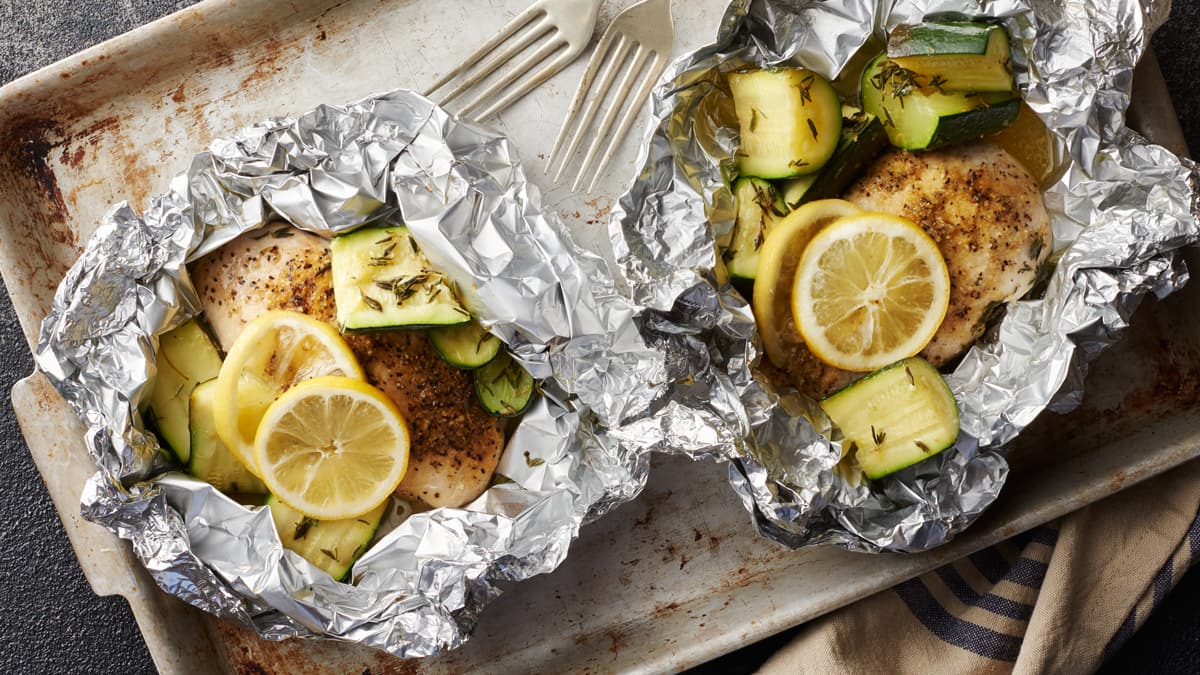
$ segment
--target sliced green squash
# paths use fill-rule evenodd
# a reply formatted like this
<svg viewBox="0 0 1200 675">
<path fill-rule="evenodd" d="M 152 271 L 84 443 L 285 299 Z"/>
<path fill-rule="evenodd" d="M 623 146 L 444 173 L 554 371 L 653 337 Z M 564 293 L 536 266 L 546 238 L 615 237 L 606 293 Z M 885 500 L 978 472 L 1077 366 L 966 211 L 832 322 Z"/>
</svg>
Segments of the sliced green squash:
<svg viewBox="0 0 1200 675">
<path fill-rule="evenodd" d="M 844 192 L 881 153 L 889 147 L 889 141 L 883 125 L 875 115 L 853 108 L 845 108 L 842 131 L 842 138 L 836 151 L 820 172 L 812 177 L 807 186 L 802 188 L 797 185 L 784 185 L 783 197 L 788 209 L 794 209 L 803 204 L 813 201 L 840 197 Z M 787 182 L 794 183 L 809 178 L 805 177 Z"/>
<path fill-rule="evenodd" d="M 779 183 L 779 192 L 787 211 L 793 210 L 807 201 L 812 201 L 805 198 L 808 191 L 818 179 L 819 173 L 809 174 L 810 175 L 784 180 Z"/>
<path fill-rule="evenodd" d="M 822 167 L 837 147 L 841 129 L 841 102 L 831 84 L 817 73 L 801 68 L 767 68 L 730 73 L 728 78 L 741 133 L 736 162 L 739 175 L 773 179 L 785 178 L 813 173 Z"/>
<path fill-rule="evenodd" d="M 263 482 L 241 463 L 228 449 L 216 433 L 213 412 L 217 380 L 212 379 L 196 386 L 190 397 L 190 422 L 191 452 L 187 468 L 191 475 L 210 484 L 226 494 L 266 494 L 268 490 Z"/>
<path fill-rule="evenodd" d="M 969 141 L 1011 125 L 1020 110 L 1020 98 L 1008 93 L 986 95 L 949 93 L 922 90 L 915 82 L 913 73 L 898 66 L 884 55 L 879 55 L 864 72 L 860 92 L 863 109 L 880 120 L 892 145 L 909 150 L 925 149 Z"/>
<path fill-rule="evenodd" d="M 295 552 L 314 565 L 328 573 L 334 580 L 345 581 L 354 563 L 366 550 L 375 534 L 390 503 L 386 501 L 370 512 L 357 518 L 341 520 L 319 520 L 307 517 L 271 495 L 266 502 L 284 548 Z"/>
<path fill-rule="evenodd" d="M 732 190 L 736 204 L 736 220 L 723 256 L 728 271 L 731 276 L 742 279 L 755 279 L 759 249 L 775 222 L 786 214 L 787 209 L 783 202 L 782 196 L 774 185 L 762 179 L 748 177 L 735 180 Z"/>
<path fill-rule="evenodd" d="M 937 370 L 922 358 L 912 357 L 877 371 L 820 401 L 822 407 L 845 438 L 842 442 L 846 461 L 858 467 L 869 479 L 881 478 L 932 456 L 953 445 L 959 433 L 959 411 L 952 392 Z"/>
<path fill-rule="evenodd" d="M 1015 89 L 1012 71 L 1010 41 L 1006 30 L 1000 26 L 971 22 L 928 22 L 913 26 L 902 26 L 895 29 L 888 39 L 887 57 L 901 67 L 923 78 L 923 87 L 947 92 L 966 93 L 1011 92 Z"/>
<path fill-rule="evenodd" d="M 365 228 L 334 238 L 331 243 L 332 271 L 338 325 L 345 331 L 359 331 L 389 329 L 409 329 L 464 324 L 471 320 L 469 312 L 459 303 L 453 283 L 443 274 L 433 269 L 405 226 L 392 226 L 381 228 Z"/>
<path fill-rule="evenodd" d="M 157 372 L 149 398 L 146 413 L 147 420 L 156 428 L 161 438 L 181 463 L 188 463 L 190 456 L 189 401 L 195 387 L 200 383 L 215 378 L 219 372 L 222 361 L 220 353 L 202 326 L 195 320 L 191 320 L 161 335 L 156 356 Z"/>
<path fill-rule="evenodd" d="M 473 372 L 475 388 L 478 399 L 485 409 L 494 416 L 503 417 L 511 417 L 519 414 L 527 408 L 531 400 L 535 388 L 533 378 L 518 362 L 503 351 L 488 363 Z"/>
<path fill-rule="evenodd" d="M 440 357 L 453 367 L 470 370 L 480 367 L 491 361 L 499 352 L 502 344 L 500 340 L 486 331 L 475 320 L 458 326 L 431 329 L 428 333 L 431 342 Z"/>
</svg>

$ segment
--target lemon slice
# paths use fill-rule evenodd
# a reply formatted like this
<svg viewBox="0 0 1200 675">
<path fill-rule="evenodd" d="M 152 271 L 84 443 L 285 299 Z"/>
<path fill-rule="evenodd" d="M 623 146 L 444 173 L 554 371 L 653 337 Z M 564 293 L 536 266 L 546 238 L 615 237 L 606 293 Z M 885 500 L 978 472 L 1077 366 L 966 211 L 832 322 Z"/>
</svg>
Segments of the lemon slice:
<svg viewBox="0 0 1200 675">
<path fill-rule="evenodd" d="M 290 311 L 279 310 L 266 313 L 248 324 L 231 347 L 218 375 L 213 413 L 215 430 L 224 444 L 254 475 L 261 476 L 254 459 L 254 439 L 261 417 L 278 396 L 300 381 L 324 375 L 342 375 L 364 380 L 364 375 L 351 350 L 334 327 L 306 315 Z"/>
<path fill-rule="evenodd" d="M 843 200 L 828 199 L 810 202 L 799 207 L 774 226 L 760 249 L 752 300 L 753 311 L 767 357 L 778 367 L 784 367 L 787 359 L 789 337 L 795 336 L 794 342 L 800 341 L 792 316 L 791 302 L 793 279 L 803 251 L 815 233 L 837 218 L 862 213 L 854 204 Z"/>
<path fill-rule="evenodd" d="M 935 242 L 913 222 L 890 215 L 872 213 L 840 218 L 816 234 L 804 251 L 796 272 L 793 294 L 793 320 L 812 353 L 827 364 L 849 371 L 872 371 L 916 354 L 931 340 L 945 316 L 949 301 L 949 275 L 943 258 Z"/>
<path fill-rule="evenodd" d="M 324 376 L 301 382 L 284 393 L 268 408 L 259 425 L 255 440 L 255 457 L 266 485 L 279 500 L 307 516 L 324 520 L 355 518 L 375 509 L 395 490 L 407 470 L 409 455 L 409 433 L 403 416 L 387 395 L 362 381 L 340 376 Z"/>
</svg>

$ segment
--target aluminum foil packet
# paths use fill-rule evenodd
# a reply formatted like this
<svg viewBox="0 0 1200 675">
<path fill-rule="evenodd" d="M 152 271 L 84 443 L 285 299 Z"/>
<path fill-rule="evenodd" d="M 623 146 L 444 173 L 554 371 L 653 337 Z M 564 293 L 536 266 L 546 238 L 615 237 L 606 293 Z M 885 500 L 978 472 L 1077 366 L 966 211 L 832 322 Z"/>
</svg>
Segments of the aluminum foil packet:
<svg viewBox="0 0 1200 675">
<path fill-rule="evenodd" d="M 831 543 L 856 551 L 920 551 L 942 544 L 973 521 L 998 496 L 1008 473 L 1003 447 L 1044 410 L 1066 411 L 1078 403 L 1088 363 L 1118 338 L 1141 299 L 1151 292 L 1161 297 L 1181 287 L 1188 278 L 1179 250 L 1197 240 L 1198 174 L 1195 166 L 1124 127 L 1132 73 L 1154 30 L 1169 14 L 1169 1 L 1087 0 L 1066 3 L 1038 0 L 897 0 L 893 1 L 735 0 L 727 11 L 716 42 L 676 60 L 652 95 L 652 123 L 639 177 L 620 202 L 609 229 L 619 271 L 636 304 L 648 308 L 641 320 L 648 340 L 667 353 L 673 411 L 642 422 L 660 435 L 663 447 L 730 460 L 730 481 L 763 535 L 793 548 Z M 833 80 L 872 36 L 885 42 L 890 29 L 941 13 L 1002 22 L 1013 39 L 1013 64 L 1022 97 L 1056 137 L 1058 180 L 1043 191 L 1060 257 L 1044 296 L 1011 303 L 995 337 L 976 344 L 947 378 L 961 409 L 961 434 L 953 448 L 889 477 L 862 485 L 845 482 L 834 469 L 842 453 L 828 419 L 815 402 L 793 392 L 777 391 L 754 374 L 760 348 L 748 302 L 731 287 L 716 282 L 714 239 L 732 228 L 732 199 L 721 163 L 729 166 L 739 138 L 736 123 L 722 122 L 707 99 L 720 94 L 720 74 L 748 65 L 800 64 Z"/>
<path fill-rule="evenodd" d="M 253 627 L 267 639 L 322 636 L 361 643 L 405 658 L 435 654 L 465 641 L 484 606 L 499 593 L 495 584 L 554 570 L 583 523 L 636 496 L 646 480 L 645 444 L 624 429 L 653 413 L 649 405 L 666 391 L 666 360 L 640 336 L 633 305 L 615 290 L 613 277 L 602 259 L 577 247 L 558 218 L 540 210 L 539 197 L 506 139 L 485 128 L 454 119 L 419 95 L 400 90 L 344 106 L 322 106 L 295 119 L 272 119 L 212 143 L 142 216 L 123 203 L 109 213 L 61 284 L 42 329 L 35 360 L 85 423 L 87 445 L 99 468 L 82 495 L 82 514 L 125 538 L 161 588 L 200 608 Z M 376 222 L 403 221 L 434 264 L 456 282 L 472 312 L 540 382 L 541 395 L 515 426 L 497 471 L 506 478 L 464 508 L 443 508 L 410 516 L 373 545 L 351 570 L 355 585 L 340 584 L 299 556 L 282 548 L 271 515 L 265 507 L 246 508 L 208 485 L 179 472 L 143 424 L 137 410 L 154 376 L 158 336 L 201 311 L 185 265 L 274 217 L 326 236 Z"/>
</svg>

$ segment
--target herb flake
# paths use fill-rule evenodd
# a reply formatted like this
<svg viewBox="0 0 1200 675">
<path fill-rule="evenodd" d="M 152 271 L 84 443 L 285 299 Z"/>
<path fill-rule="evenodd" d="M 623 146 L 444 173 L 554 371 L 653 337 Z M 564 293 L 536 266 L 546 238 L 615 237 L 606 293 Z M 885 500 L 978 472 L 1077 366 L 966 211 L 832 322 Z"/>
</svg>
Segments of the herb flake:
<svg viewBox="0 0 1200 675">
<path fill-rule="evenodd" d="M 292 536 L 293 540 L 301 540 L 306 537 L 311 527 L 317 524 L 317 519 L 306 517 L 297 523 Z"/>
<path fill-rule="evenodd" d="M 369 296 L 363 291 L 360 288 L 360 295 L 364 304 L 365 304 L 371 309 L 375 311 L 382 311 L 383 309 L 382 304 L 377 300 Z"/>
<path fill-rule="evenodd" d="M 873 425 L 870 426 L 871 430 L 872 438 L 876 447 L 880 446 L 886 438 L 886 432 L 881 430 L 877 431 Z"/>
</svg>

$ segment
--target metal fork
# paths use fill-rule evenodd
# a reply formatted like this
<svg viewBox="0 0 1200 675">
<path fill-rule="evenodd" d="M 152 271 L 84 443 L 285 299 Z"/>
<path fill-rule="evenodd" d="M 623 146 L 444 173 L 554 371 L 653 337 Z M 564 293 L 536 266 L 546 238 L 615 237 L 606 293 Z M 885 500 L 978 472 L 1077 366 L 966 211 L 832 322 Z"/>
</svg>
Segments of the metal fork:
<svg viewBox="0 0 1200 675">
<path fill-rule="evenodd" d="M 587 193 L 592 191 L 624 137 L 629 131 L 655 83 L 667 65 L 673 42 L 673 27 L 670 0 L 643 0 L 620 13 L 607 28 L 590 60 L 558 135 L 546 166 L 547 174 L 558 159 L 562 161 L 552 180 L 558 182 L 592 124 L 620 69 L 623 74 L 614 92 L 607 112 L 601 120 L 572 185 L 572 190 L 577 191 L 606 139 L 607 143 L 588 184 Z M 582 113 L 582 121 L 575 125 L 582 104 L 598 75 L 599 81 Z M 561 156 L 559 152 L 572 128 L 574 133 Z M 609 134 L 623 109 L 615 134 Z M 630 96 L 636 85 L 636 92 Z"/>
<path fill-rule="evenodd" d="M 460 75 L 466 78 L 439 102 L 446 105 L 487 78 L 500 67 L 536 44 L 537 48 L 497 81 L 486 86 L 459 112 L 460 116 L 484 120 L 522 97 L 573 61 L 590 42 L 602 0 L 539 0 L 518 15 L 458 66 L 444 75 L 424 93 L 428 97 Z M 471 114 L 488 100 L 497 95 L 501 97 L 476 115 Z M 552 56 L 551 60 L 534 73 L 530 71 Z M 523 75 L 526 81 L 515 88 L 509 89 Z"/>
</svg>

